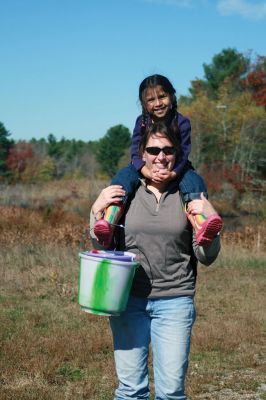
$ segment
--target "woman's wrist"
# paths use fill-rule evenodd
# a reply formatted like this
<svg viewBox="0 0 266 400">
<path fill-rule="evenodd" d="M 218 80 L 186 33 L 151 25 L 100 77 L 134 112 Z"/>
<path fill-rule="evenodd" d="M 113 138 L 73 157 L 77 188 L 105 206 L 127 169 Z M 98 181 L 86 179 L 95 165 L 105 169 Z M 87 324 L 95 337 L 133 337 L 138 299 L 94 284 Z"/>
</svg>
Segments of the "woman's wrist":
<svg viewBox="0 0 266 400">
<path fill-rule="evenodd" d="M 92 207 L 92 212 L 96 220 L 98 220 L 102 218 L 103 218 L 104 213 L 103 210 L 100 210 L 94 207 Z"/>
</svg>

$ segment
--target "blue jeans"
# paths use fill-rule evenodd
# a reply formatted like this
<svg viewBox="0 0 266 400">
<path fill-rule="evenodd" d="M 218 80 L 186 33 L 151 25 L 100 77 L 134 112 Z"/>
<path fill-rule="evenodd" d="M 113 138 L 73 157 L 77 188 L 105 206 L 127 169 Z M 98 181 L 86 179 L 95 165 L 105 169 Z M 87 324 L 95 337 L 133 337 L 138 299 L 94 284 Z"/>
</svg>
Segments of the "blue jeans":
<svg viewBox="0 0 266 400">
<path fill-rule="evenodd" d="M 187 202 L 191 200 L 200 198 L 200 193 L 204 193 L 205 197 L 208 198 L 207 188 L 204 181 L 202 177 L 196 173 L 194 169 L 190 168 L 185 171 L 180 180 L 179 185 L 180 191 L 182 195 L 184 201 Z"/>
<path fill-rule="evenodd" d="M 179 184 L 180 191 L 182 195 L 184 203 L 194 199 L 200 198 L 200 193 L 204 193 L 205 197 L 208 197 L 207 188 L 204 181 L 202 177 L 197 174 L 192 168 L 187 168 L 184 173 L 180 179 Z M 111 182 L 112 185 L 122 185 L 126 193 L 126 195 L 123 201 L 126 201 L 127 197 L 135 192 L 138 186 L 140 176 L 138 172 L 132 164 L 129 164 L 128 166 L 118 171 L 114 177 Z"/>
<path fill-rule="evenodd" d="M 120 316 L 110 317 L 110 323 L 113 335 L 115 364 L 119 383 L 114 400 L 149 399 L 148 364 L 148 358 L 149 344 L 151 343 L 153 355 L 153 364 L 155 388 L 155 400 L 187 400 L 184 390 L 186 371 L 187 373 L 192 328 L 195 318 L 195 310 L 193 298 L 188 296 L 153 299 L 140 298 L 131 296 L 128 302 L 127 308 Z"/>
</svg>

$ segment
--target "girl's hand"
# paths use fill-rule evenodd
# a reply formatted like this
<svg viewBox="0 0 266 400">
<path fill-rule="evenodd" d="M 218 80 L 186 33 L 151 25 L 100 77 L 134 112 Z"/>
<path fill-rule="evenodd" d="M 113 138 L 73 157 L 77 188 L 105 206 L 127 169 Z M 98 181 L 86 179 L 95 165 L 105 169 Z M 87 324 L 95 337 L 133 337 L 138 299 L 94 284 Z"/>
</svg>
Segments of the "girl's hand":
<svg viewBox="0 0 266 400">
<path fill-rule="evenodd" d="M 153 168 L 155 169 L 151 170 L 151 180 L 156 183 L 163 182 L 167 183 L 168 182 L 175 179 L 176 178 L 176 174 L 174 171 L 170 171 L 167 169 L 161 169 Z"/>
<path fill-rule="evenodd" d="M 194 215 L 198 214 L 202 214 L 203 215 L 207 218 L 211 215 L 216 214 L 218 214 L 212 205 L 207 199 L 204 195 L 205 194 L 201 193 L 201 197 L 200 199 L 196 199 L 189 202 L 187 208 L 187 212 Z"/>
<path fill-rule="evenodd" d="M 94 203 L 92 207 L 92 210 L 97 220 L 101 218 L 104 211 L 109 205 L 114 204 L 118 204 L 122 199 L 121 197 L 125 196 L 125 191 L 122 186 L 118 185 L 111 185 L 104 189 L 103 189 Z"/>
<path fill-rule="evenodd" d="M 144 165 L 141 170 L 142 175 L 146 178 L 156 183 L 163 182 L 167 182 L 175 179 L 177 175 L 176 174 L 174 171 L 170 171 L 166 169 L 160 169 L 155 166 L 154 167 L 153 169 L 149 169 L 146 165 Z"/>
</svg>

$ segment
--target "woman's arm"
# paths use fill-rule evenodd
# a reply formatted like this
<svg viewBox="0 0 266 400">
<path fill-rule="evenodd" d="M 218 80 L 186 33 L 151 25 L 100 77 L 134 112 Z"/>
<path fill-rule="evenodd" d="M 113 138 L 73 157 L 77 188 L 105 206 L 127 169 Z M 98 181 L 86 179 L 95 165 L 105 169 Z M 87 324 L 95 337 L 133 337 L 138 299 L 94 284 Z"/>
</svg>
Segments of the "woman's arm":
<svg viewBox="0 0 266 400">
<path fill-rule="evenodd" d="M 112 204 L 117 204 L 121 201 L 123 196 L 125 196 L 125 191 L 121 185 L 111 185 L 106 188 L 102 190 L 98 197 L 95 201 L 92 206 L 92 213 L 94 214 L 96 221 L 102 218 L 104 214 L 104 212 L 107 207 Z"/>
<path fill-rule="evenodd" d="M 93 247 L 96 249 L 105 249 L 108 247 L 101 246 L 98 242 L 93 229 L 96 222 L 104 216 L 105 210 L 110 204 L 115 204 L 121 202 L 121 197 L 125 195 L 124 189 L 119 185 L 112 185 L 102 190 L 98 197 L 93 204 L 91 209 L 90 218 L 90 235 Z"/>
<path fill-rule="evenodd" d="M 220 242 L 220 235 L 217 235 L 213 240 L 210 245 L 206 246 L 199 246 L 197 245 L 194 232 L 193 233 L 193 249 L 196 256 L 199 261 L 203 264 L 207 266 L 214 262 L 218 255 L 221 247 Z M 187 211 L 192 214 L 202 214 L 207 218 L 212 215 L 218 214 L 212 204 L 206 198 L 202 192 L 201 194 L 201 199 L 197 199 L 192 201 L 188 203 Z"/>
<path fill-rule="evenodd" d="M 194 232 L 193 233 L 193 240 L 192 242 L 195 255 L 199 262 L 206 266 L 208 266 L 212 264 L 216 259 L 220 251 L 221 246 L 220 241 L 220 235 L 216 236 L 213 240 L 210 245 L 206 246 L 200 246 L 197 244 Z"/>
</svg>

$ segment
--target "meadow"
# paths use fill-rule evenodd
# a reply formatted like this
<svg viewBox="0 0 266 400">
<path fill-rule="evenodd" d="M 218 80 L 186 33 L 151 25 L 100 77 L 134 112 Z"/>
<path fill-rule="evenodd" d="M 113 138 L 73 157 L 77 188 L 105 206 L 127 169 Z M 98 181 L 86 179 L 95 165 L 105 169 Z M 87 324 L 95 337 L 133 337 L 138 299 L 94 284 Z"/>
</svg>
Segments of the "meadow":
<svg viewBox="0 0 266 400">
<path fill-rule="evenodd" d="M 88 218 L 90 206 L 96 194 L 106 182 L 69 181 L 65 182 L 53 182 L 41 185 L 27 185 L 2 186 L 0 198 L 0 298 L 1 305 L 0 318 L 1 349 L 0 358 L 0 400 L 112 400 L 116 382 L 112 349 L 112 342 L 107 318 L 82 312 L 77 303 L 77 287 L 79 268 L 79 251 L 91 249 L 88 227 Z M 216 262 L 208 268 L 199 265 L 196 301 L 197 317 L 193 333 L 189 371 L 187 379 L 187 392 L 190 400 L 236 400 L 241 399 L 266 400 L 266 228 L 262 218 L 258 218 L 256 224 L 247 225 L 236 230 L 224 228 L 222 235 L 222 251 Z M 153 397 L 153 378 L 151 373 L 151 400 Z"/>
</svg>

